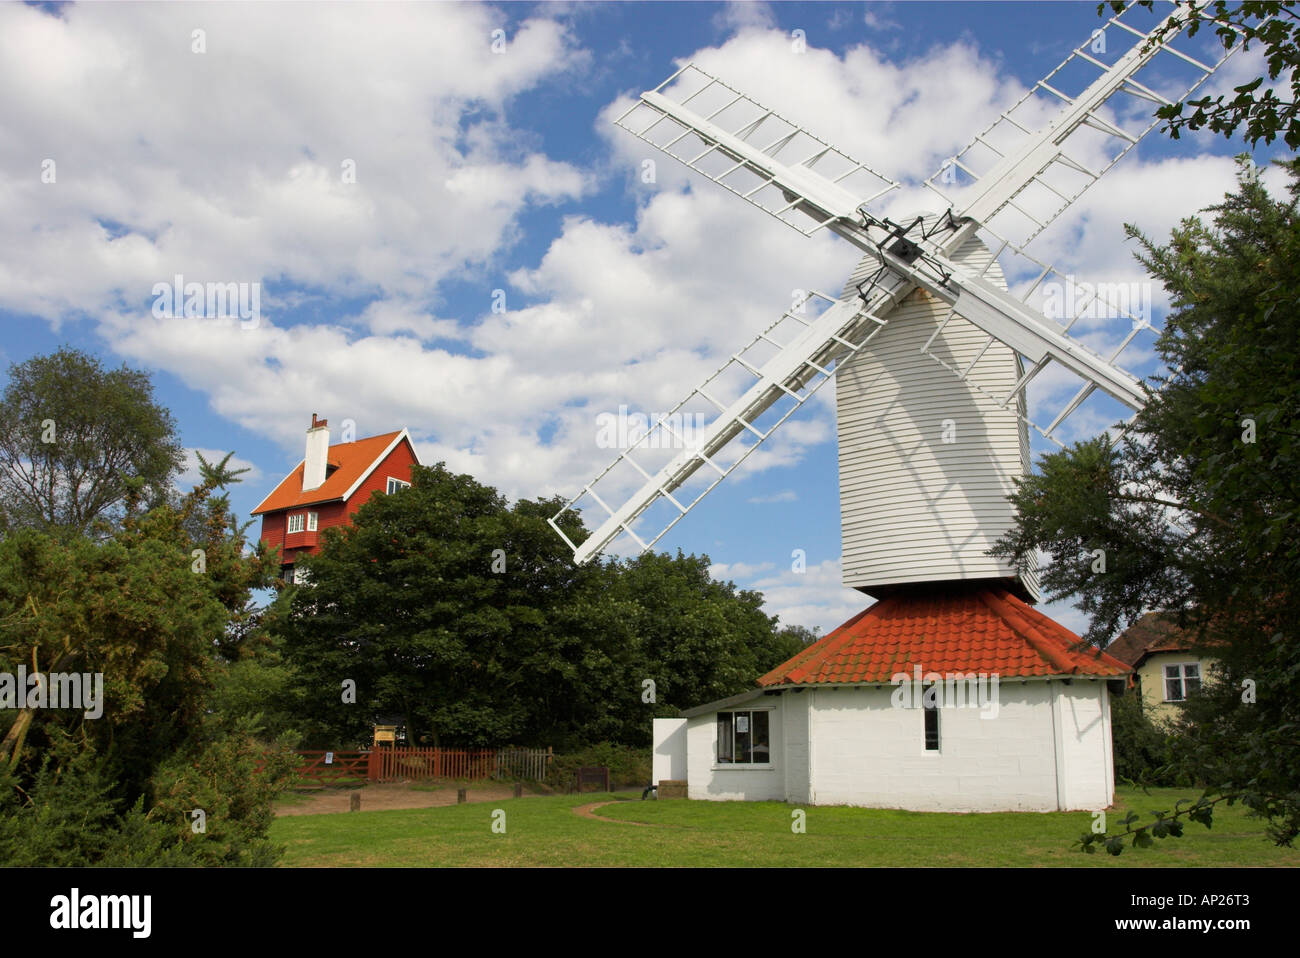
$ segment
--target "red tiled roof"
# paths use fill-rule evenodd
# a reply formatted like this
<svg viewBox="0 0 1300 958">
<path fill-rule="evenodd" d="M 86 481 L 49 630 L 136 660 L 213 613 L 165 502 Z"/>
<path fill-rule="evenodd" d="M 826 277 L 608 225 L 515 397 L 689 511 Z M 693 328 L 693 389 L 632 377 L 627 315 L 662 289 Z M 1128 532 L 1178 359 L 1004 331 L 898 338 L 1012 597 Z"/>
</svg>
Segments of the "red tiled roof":
<svg viewBox="0 0 1300 958">
<path fill-rule="evenodd" d="M 1094 649 L 1072 650 L 1080 637 L 1000 587 L 956 588 L 954 592 L 888 595 L 758 680 L 760 686 L 854 683 L 887 683 L 900 672 L 912 675 L 915 666 L 928 673 L 981 672 L 1007 677 L 1075 675 L 1118 677 L 1129 673 L 1128 667 L 1111 656 Z"/>
<path fill-rule="evenodd" d="M 304 493 L 302 487 L 304 463 L 300 463 L 251 514 L 255 515 L 342 499 L 345 494 L 368 470 L 402 432 L 398 431 L 358 440 L 348 443 L 333 444 L 328 447 L 327 461 L 330 467 L 338 465 L 327 477 L 322 486 Z"/>
<path fill-rule="evenodd" d="M 1127 629 L 1107 647 L 1107 652 L 1135 669 L 1151 653 L 1169 651 L 1188 651 L 1195 646 L 1195 637 L 1190 633 L 1178 628 L 1174 616 L 1167 613 L 1152 612 L 1146 614 Z"/>
</svg>

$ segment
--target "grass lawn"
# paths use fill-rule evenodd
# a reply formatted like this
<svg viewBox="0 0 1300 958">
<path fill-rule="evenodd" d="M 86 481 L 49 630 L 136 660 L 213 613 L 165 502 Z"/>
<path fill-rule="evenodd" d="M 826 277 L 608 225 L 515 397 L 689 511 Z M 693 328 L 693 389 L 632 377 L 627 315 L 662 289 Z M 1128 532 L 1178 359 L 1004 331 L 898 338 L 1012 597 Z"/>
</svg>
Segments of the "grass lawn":
<svg viewBox="0 0 1300 958">
<path fill-rule="evenodd" d="M 1275 848 L 1266 838 L 1263 822 L 1248 818 L 1241 807 L 1216 807 L 1214 829 L 1188 823 L 1183 839 L 1161 839 L 1149 850 L 1127 848 L 1121 857 L 1081 854 L 1071 843 L 1092 824 L 1090 813 L 943 814 L 839 807 L 807 807 L 806 834 L 791 833 L 793 806 L 775 802 L 629 801 L 599 809 L 597 815 L 622 821 L 649 823 L 649 827 L 580 818 L 571 808 L 615 796 L 585 793 L 433 808 L 284 817 L 273 822 L 271 838 L 286 847 L 285 866 L 1019 866 L 1076 866 L 1100 868 L 1170 866 L 1300 866 L 1300 849 Z M 1195 790 L 1159 789 L 1148 793 L 1121 787 L 1109 816 L 1116 821 L 1132 808 L 1149 822 L 1149 810 L 1172 810 L 1177 798 L 1196 796 Z M 492 833 L 493 810 L 506 812 L 506 834 Z"/>
</svg>

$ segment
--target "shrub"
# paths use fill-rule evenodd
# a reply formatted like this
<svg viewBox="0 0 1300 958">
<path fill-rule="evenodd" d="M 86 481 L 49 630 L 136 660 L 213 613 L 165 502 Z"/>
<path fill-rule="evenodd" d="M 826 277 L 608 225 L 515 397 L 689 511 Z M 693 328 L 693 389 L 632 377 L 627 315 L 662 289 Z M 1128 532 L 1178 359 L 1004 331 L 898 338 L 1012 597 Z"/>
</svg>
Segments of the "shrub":
<svg viewBox="0 0 1300 958">
<path fill-rule="evenodd" d="M 641 788 L 650 783 L 652 771 L 650 749 L 640 749 L 609 743 L 599 743 L 575 752 L 553 756 L 546 778 L 546 784 L 569 792 L 575 785 L 577 772 L 580 767 L 605 766 L 610 769 L 611 788 Z"/>
<path fill-rule="evenodd" d="M 1172 755 L 1167 732 L 1153 723 L 1139 693 L 1130 689 L 1123 694 L 1110 697 L 1115 774 L 1118 781 L 1144 786 L 1178 786 L 1186 784 L 1171 768 Z"/>
</svg>

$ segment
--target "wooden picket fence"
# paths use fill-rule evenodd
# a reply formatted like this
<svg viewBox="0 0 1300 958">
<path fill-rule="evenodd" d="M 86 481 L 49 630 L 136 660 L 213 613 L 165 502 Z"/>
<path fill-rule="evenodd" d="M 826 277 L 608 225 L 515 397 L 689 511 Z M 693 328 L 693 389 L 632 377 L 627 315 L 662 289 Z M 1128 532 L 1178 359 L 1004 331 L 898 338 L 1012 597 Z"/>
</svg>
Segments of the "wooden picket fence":
<svg viewBox="0 0 1300 958">
<path fill-rule="evenodd" d="M 396 748 L 380 747 L 362 751 L 299 750 L 295 753 L 305 760 L 297 774 L 314 782 L 348 779 L 381 782 L 446 778 L 469 780 L 543 780 L 553 755 L 551 749 L 502 748 L 498 749 Z"/>
<path fill-rule="evenodd" d="M 542 781 L 546 776 L 552 756 L 552 749 L 501 748 L 497 750 L 497 764 L 495 777 L 512 780 Z"/>
<path fill-rule="evenodd" d="M 405 747 L 401 748 L 376 748 L 371 750 L 369 778 L 373 781 L 415 780 L 445 778 L 476 780 L 495 778 L 496 764 L 496 749 L 454 749 Z"/>
</svg>

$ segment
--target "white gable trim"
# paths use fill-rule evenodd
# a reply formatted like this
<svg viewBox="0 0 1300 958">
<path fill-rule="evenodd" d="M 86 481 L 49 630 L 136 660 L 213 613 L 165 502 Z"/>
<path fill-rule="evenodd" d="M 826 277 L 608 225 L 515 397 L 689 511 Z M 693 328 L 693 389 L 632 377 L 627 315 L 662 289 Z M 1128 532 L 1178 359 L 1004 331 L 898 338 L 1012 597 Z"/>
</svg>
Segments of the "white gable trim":
<svg viewBox="0 0 1300 958">
<path fill-rule="evenodd" d="M 409 432 L 404 428 L 382 453 L 374 459 L 370 465 L 349 489 L 344 492 L 341 498 L 344 502 L 348 501 L 377 468 L 397 447 L 404 440 L 410 443 Z M 411 447 L 416 464 L 420 464 L 412 442 Z"/>
</svg>

